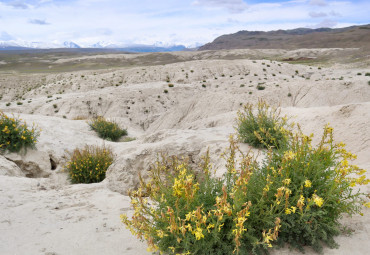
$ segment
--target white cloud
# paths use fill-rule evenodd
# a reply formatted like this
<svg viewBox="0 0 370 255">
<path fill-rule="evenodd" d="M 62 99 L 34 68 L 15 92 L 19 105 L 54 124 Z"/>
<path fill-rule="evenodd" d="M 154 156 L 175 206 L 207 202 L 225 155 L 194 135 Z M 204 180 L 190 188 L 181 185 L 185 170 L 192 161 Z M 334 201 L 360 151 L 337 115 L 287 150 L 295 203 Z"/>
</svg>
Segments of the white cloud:
<svg viewBox="0 0 370 255">
<path fill-rule="evenodd" d="M 51 23 L 49 23 L 44 20 L 38 19 L 30 19 L 29 22 L 30 24 L 43 25 L 48 25 Z"/>
<path fill-rule="evenodd" d="M 329 15 L 337 17 L 341 17 L 342 15 L 339 13 L 334 11 L 330 11 L 329 14 Z"/>
<path fill-rule="evenodd" d="M 232 13 L 240 13 L 244 11 L 248 8 L 248 5 L 242 0 L 198 0 L 193 2 L 193 5 L 197 5 L 211 7 L 219 7 L 224 8 L 231 12 Z"/>
<path fill-rule="evenodd" d="M 327 4 L 328 3 L 324 0 L 310 0 L 310 5 L 322 6 L 326 6 Z"/>
<path fill-rule="evenodd" d="M 8 3 L 8 5 L 14 7 L 12 8 L 21 9 L 27 9 L 30 7 L 24 2 L 26 1 L 21 1 L 17 0 L 19 1 L 13 1 Z"/>
<path fill-rule="evenodd" d="M 312 24 L 308 25 L 307 27 L 312 28 L 333 28 L 337 27 L 338 24 L 339 23 L 334 20 L 330 19 L 325 19 L 319 22 L 320 23 Z"/>
<path fill-rule="evenodd" d="M 324 20 L 319 23 L 312 26 L 310 27 L 313 28 L 331 28 L 335 27 L 338 23 L 335 21 L 330 19 L 326 19 Z"/>
<path fill-rule="evenodd" d="M 311 11 L 310 13 L 309 11 L 309 16 L 313 18 L 315 18 L 326 17 L 327 15 L 326 13 L 322 12 L 317 12 Z"/>
</svg>

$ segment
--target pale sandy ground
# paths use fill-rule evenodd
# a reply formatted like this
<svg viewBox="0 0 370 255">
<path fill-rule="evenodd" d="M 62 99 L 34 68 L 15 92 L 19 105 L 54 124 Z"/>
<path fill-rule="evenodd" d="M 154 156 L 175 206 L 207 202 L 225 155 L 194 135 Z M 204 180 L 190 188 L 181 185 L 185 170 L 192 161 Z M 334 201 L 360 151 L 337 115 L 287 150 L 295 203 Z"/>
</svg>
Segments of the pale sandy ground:
<svg viewBox="0 0 370 255">
<path fill-rule="evenodd" d="M 140 170 L 144 175 L 149 165 L 161 150 L 170 154 L 190 156 L 196 165 L 203 152 L 209 147 L 215 166 L 219 168 L 218 174 L 222 174 L 223 163 L 219 156 L 227 146 L 228 136 L 233 133 L 234 119 L 242 103 L 255 102 L 262 97 L 272 104 L 281 105 L 283 113 L 292 116 L 293 120 L 300 123 L 304 132 L 320 134 L 324 125 L 329 122 L 334 127 L 336 140 L 346 142 L 349 150 L 359 155 L 356 164 L 370 171 L 370 77 L 364 76 L 370 69 L 337 66 L 322 69 L 301 65 L 294 65 L 266 60 L 231 60 L 201 59 L 165 65 L 126 68 L 110 70 L 34 75 L 18 75 L 21 86 L 3 81 L 1 87 L 3 98 L 0 102 L 0 109 L 9 114 L 13 113 L 30 123 L 35 122 L 42 130 L 37 149 L 53 159 L 58 164 L 55 170 L 43 169 L 51 175 L 47 178 L 29 178 L 18 176 L 0 175 L 0 254 L 91 254 L 147 254 L 145 244 L 138 241 L 120 222 L 119 214 L 130 211 L 129 198 L 124 195 L 127 188 L 137 185 L 137 174 Z M 114 119 L 129 131 L 129 136 L 137 138 L 133 142 L 104 143 L 111 146 L 116 156 L 115 162 L 108 171 L 106 180 L 99 184 L 81 185 L 70 185 L 62 168 L 68 157 L 68 152 L 85 144 L 104 144 L 89 127 L 85 120 L 72 120 L 78 116 L 90 117 L 94 115 L 101 115 Z M 340 245 L 339 249 L 325 249 L 324 254 L 367 254 L 370 247 L 370 209 L 364 209 L 364 216 L 344 217 L 342 222 L 354 231 L 352 236 L 341 235 L 336 239 Z M 317 52 L 304 50 L 281 53 L 287 56 L 314 56 Z M 273 254 L 300 254 L 283 248 Z M 265 90 L 256 90 L 258 83 L 264 83 Z M 223 52 L 213 52 L 209 58 L 217 58 L 217 54 L 227 54 Z M 370 193 L 370 186 L 362 187 L 363 192 Z M 167 79 L 174 85 L 173 89 L 168 87 Z M 24 100 L 13 98 L 20 93 Z M 248 145 L 241 145 L 244 150 L 250 149 Z M 185 52 L 178 56 L 193 54 Z M 329 50 L 322 50 L 323 55 Z M 314 254 L 308 249 L 307 254 Z M 17 105 L 18 100 L 24 104 Z"/>
</svg>

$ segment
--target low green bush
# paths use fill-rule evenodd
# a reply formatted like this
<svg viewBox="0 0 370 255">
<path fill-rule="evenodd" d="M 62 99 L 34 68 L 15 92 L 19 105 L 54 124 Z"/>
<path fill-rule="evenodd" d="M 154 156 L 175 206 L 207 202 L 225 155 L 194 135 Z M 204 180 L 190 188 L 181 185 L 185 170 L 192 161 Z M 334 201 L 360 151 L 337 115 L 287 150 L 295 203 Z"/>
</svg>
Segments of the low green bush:
<svg viewBox="0 0 370 255">
<path fill-rule="evenodd" d="M 112 121 L 108 121 L 104 118 L 102 117 L 98 117 L 93 119 L 89 122 L 90 127 L 95 131 L 96 131 L 101 138 L 112 141 L 116 141 L 120 139 L 123 136 L 127 135 L 127 130 L 123 129 L 121 129 L 117 123 Z"/>
<path fill-rule="evenodd" d="M 316 251 L 321 252 L 323 243 L 333 247 L 337 246 L 333 238 L 340 233 L 339 219 L 343 213 L 353 214 L 359 212 L 364 201 L 361 193 L 353 191 L 353 186 L 368 183 L 363 170 L 347 162 L 355 156 L 346 151 L 343 144 L 334 144 L 331 127 L 326 127 L 320 143 L 315 149 L 311 142 L 311 138 L 300 133 L 296 134 L 289 133 L 286 147 L 275 150 L 268 150 L 265 161 L 259 165 L 252 154 L 241 152 L 235 139 L 230 138 L 230 146 L 225 155 L 227 172 L 220 178 L 216 177 L 210 163 L 210 156 L 206 155 L 199 169 L 192 169 L 185 160 L 164 156 L 151 167 L 149 182 L 141 179 L 140 187 L 130 193 L 133 212 L 131 216 L 121 215 L 121 220 L 134 235 L 148 243 L 148 251 L 159 251 L 166 254 L 265 254 L 274 246 L 287 244 L 302 251 L 304 246 L 310 246 Z M 238 153 L 241 157 L 237 161 Z"/>
<path fill-rule="evenodd" d="M 243 109 L 238 112 L 237 117 L 237 124 L 236 129 L 242 142 L 247 143 L 255 147 L 266 147 L 264 148 L 273 147 L 278 148 L 283 146 L 287 141 L 286 135 L 289 131 L 290 127 L 287 122 L 288 121 L 287 116 L 281 117 L 279 108 L 270 107 L 264 100 L 259 100 L 257 104 L 257 112 L 253 112 L 255 106 L 252 104 L 248 104 L 244 105 Z"/>
<path fill-rule="evenodd" d="M 29 128 L 25 122 L 23 122 L 19 119 L 15 118 L 11 118 L 1 111 L 0 112 L 0 150 L 5 150 L 12 152 L 19 152 L 23 148 L 34 147 L 37 141 L 37 139 L 40 133 L 35 127 Z"/>
<path fill-rule="evenodd" d="M 100 182 L 105 179 L 105 175 L 108 168 L 113 162 L 113 155 L 112 151 L 108 148 L 96 146 L 86 146 L 80 150 L 79 148 L 75 149 L 71 157 L 70 161 L 66 164 L 65 169 L 68 173 L 70 177 L 72 183 L 93 183 Z"/>
</svg>

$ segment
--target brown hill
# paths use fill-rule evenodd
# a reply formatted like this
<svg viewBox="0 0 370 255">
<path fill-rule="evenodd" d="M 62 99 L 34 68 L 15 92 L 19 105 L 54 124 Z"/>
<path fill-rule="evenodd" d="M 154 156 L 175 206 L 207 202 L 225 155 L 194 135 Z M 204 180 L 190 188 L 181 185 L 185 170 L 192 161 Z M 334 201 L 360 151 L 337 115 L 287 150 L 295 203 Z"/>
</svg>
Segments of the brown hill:
<svg viewBox="0 0 370 255">
<path fill-rule="evenodd" d="M 370 24 L 366 25 L 356 26 L 336 29 L 324 28 L 315 29 L 301 28 L 290 30 L 281 30 L 265 32 L 261 31 L 240 31 L 233 34 L 223 35 L 217 38 L 212 42 L 200 47 L 199 50 L 241 49 L 251 48 L 252 49 L 289 49 L 312 48 L 363 48 L 370 49 Z"/>
</svg>

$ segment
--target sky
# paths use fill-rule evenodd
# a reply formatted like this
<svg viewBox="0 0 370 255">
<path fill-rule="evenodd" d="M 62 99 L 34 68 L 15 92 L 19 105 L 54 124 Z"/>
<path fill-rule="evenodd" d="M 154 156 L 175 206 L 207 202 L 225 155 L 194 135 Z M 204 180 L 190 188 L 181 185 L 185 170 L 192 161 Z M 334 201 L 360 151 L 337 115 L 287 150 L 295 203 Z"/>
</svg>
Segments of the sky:
<svg viewBox="0 0 370 255">
<path fill-rule="evenodd" d="M 82 46 L 88 46 L 98 42 L 105 44 L 111 43 L 130 44 L 182 45 L 192 47 L 213 41 L 219 35 L 234 33 L 241 30 L 258 31 L 267 31 L 281 29 L 291 29 L 301 27 L 313 28 L 326 27 L 336 28 L 370 23 L 370 0 L 0 0 L 0 41 L 20 41 L 61 43 L 65 41 L 72 41 Z"/>
</svg>

